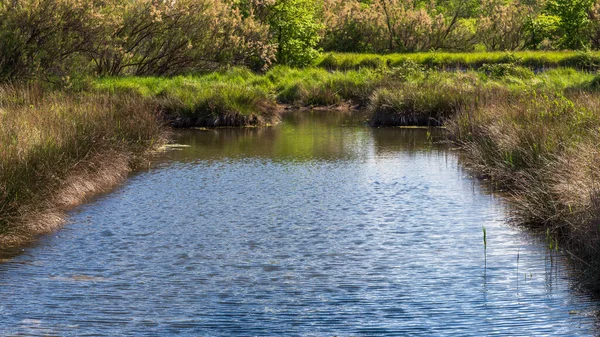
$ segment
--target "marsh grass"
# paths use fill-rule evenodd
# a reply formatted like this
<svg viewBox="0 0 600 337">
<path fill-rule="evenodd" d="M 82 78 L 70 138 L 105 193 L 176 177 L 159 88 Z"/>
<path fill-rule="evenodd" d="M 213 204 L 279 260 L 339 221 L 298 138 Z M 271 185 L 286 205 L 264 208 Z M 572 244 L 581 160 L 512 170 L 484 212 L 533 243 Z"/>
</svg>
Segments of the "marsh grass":
<svg viewBox="0 0 600 337">
<path fill-rule="evenodd" d="M 460 109 L 466 107 L 474 107 L 491 98 L 491 93 L 499 95 L 510 90 L 510 84 L 488 80 L 484 73 L 469 72 L 463 73 L 430 71 L 432 70 L 411 70 L 408 75 L 403 72 L 393 71 L 389 72 L 378 89 L 372 94 L 368 108 L 373 115 L 369 123 L 373 126 L 440 126 Z"/>
<path fill-rule="evenodd" d="M 270 91 L 271 84 L 267 79 L 242 68 L 234 68 L 228 71 L 218 72 L 203 76 L 182 76 L 171 78 L 142 77 L 104 78 L 93 82 L 92 87 L 98 91 L 112 94 L 117 93 L 128 93 L 137 95 L 150 104 L 156 105 L 166 120 L 172 125 L 178 127 L 205 126 L 232 126 L 263 125 L 271 124 L 277 121 L 276 105 Z"/>
<path fill-rule="evenodd" d="M 136 97 L 127 95 L 110 96 L 102 94 L 84 94 L 76 96 L 63 93 L 47 92 L 36 86 L 20 87 L 0 86 L 0 246 L 4 247 L 28 241 L 32 236 L 53 230 L 62 223 L 62 212 L 67 208 L 79 203 L 88 195 L 107 189 L 123 179 L 137 159 L 145 152 L 163 141 L 163 129 L 157 121 L 153 108 Z"/>
<path fill-rule="evenodd" d="M 519 52 L 481 52 L 461 53 L 439 52 L 396 54 L 379 55 L 375 54 L 333 53 L 324 54 L 314 62 L 316 66 L 331 70 L 346 70 L 364 68 L 373 68 L 371 69 L 394 67 L 402 64 L 408 60 L 430 68 L 442 70 L 446 69 L 477 69 L 486 64 L 513 64 L 538 70 L 561 67 L 570 67 L 590 71 L 598 70 L 600 66 L 600 52 L 552 51 L 521 51 Z"/>
<path fill-rule="evenodd" d="M 485 263 L 484 268 L 487 268 L 487 231 L 485 226 L 482 226 L 483 239 L 484 251 L 484 259 Z"/>
<path fill-rule="evenodd" d="M 332 72 L 317 68 L 295 69 L 279 66 L 268 72 L 266 76 L 273 84 L 273 89 L 276 94 L 277 100 L 281 103 L 302 106 L 328 106 L 348 102 L 361 105 L 365 105 L 374 89 L 382 78 L 382 73 L 368 69 L 340 72 L 336 71 Z"/>
<path fill-rule="evenodd" d="M 514 95 L 479 106 L 474 109 L 462 109 L 445 123 L 451 134 L 464 150 L 466 165 L 508 191 L 513 205 L 513 216 L 516 221 L 538 229 L 552 239 L 551 247 L 556 249 L 559 245 L 586 265 L 584 269 L 596 273 L 588 280 L 592 286 L 597 287 L 600 259 L 600 191 L 599 187 L 600 143 L 600 97 L 584 90 L 556 91 L 543 91 L 535 90 L 522 95 Z"/>
<path fill-rule="evenodd" d="M 480 104 L 482 100 L 494 97 L 493 92 L 524 92 L 532 89 L 555 90 L 578 89 L 588 86 L 594 75 L 572 69 L 555 69 L 535 74 L 530 69 L 510 63 L 486 64 L 477 71 L 463 72 L 432 70 L 411 59 L 406 59 L 390 68 L 348 70 L 342 71 L 311 67 L 301 69 L 284 66 L 276 66 L 264 74 L 256 74 L 242 68 L 232 68 L 204 75 L 174 77 L 170 78 L 138 77 L 103 78 L 92 81 L 91 88 L 104 93 L 125 93 L 139 96 L 157 106 L 169 123 L 176 127 L 265 125 L 277 123 L 280 105 L 303 107 L 329 107 L 349 104 L 359 107 L 368 107 L 374 114 L 372 124 L 379 126 L 406 125 L 440 125 L 460 107 Z"/>
<path fill-rule="evenodd" d="M 554 69 L 535 74 L 526 68 L 512 65 L 499 64 L 483 67 L 477 71 L 456 72 L 409 68 L 409 70 L 398 68 L 387 71 L 375 88 L 368 107 L 372 113 L 371 126 L 441 125 L 459 111 L 517 99 L 532 92 L 547 93 L 561 93 L 580 92 L 589 88 L 596 79 L 595 75 L 571 69 Z"/>
<path fill-rule="evenodd" d="M 476 98 L 475 88 L 469 86 L 465 87 L 449 86 L 442 84 L 416 84 L 410 83 L 400 85 L 398 89 L 382 88 L 373 93 L 369 107 L 373 115 L 370 121 L 371 126 L 440 126 L 462 106 L 476 103 L 471 99 Z"/>
</svg>

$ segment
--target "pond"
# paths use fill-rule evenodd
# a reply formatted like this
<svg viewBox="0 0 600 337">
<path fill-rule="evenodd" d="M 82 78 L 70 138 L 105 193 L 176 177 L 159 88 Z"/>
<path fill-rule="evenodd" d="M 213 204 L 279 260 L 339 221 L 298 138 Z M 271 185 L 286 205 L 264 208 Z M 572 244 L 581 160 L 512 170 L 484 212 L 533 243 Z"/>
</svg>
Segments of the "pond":
<svg viewBox="0 0 600 337">
<path fill-rule="evenodd" d="M 155 335 L 210 336 L 427 336 L 450 335 L 473 336 L 596 335 L 598 302 L 576 290 L 565 260 L 560 254 L 549 252 L 543 240 L 507 223 L 505 203 L 461 169 L 457 153 L 448 146 L 434 144 L 441 130 L 386 128 L 368 128 L 361 113 L 325 112 L 289 112 L 280 126 L 265 128 L 223 129 L 177 131 L 175 138 L 181 146 L 155 157 L 152 167 L 135 173 L 123 186 L 71 212 L 67 226 L 0 264 L 0 335 L 121 336 Z"/>
</svg>

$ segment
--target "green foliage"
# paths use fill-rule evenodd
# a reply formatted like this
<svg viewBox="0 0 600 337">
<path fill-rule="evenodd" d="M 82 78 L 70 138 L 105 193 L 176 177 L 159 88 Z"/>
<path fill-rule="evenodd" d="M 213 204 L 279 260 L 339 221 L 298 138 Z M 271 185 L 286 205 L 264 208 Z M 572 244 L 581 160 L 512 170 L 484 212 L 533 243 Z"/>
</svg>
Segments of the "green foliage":
<svg viewBox="0 0 600 337">
<path fill-rule="evenodd" d="M 585 31 L 590 22 L 588 14 L 594 2 L 593 0 L 550 0 L 547 5 L 548 11 L 559 18 L 558 26 L 561 36 L 557 44 L 562 48 L 569 49 L 580 49 L 586 47 L 588 43 Z"/>
<path fill-rule="evenodd" d="M 316 0 L 279 0 L 270 8 L 270 17 L 269 22 L 276 41 L 278 46 L 277 55 L 277 61 L 280 63 L 295 66 L 307 66 L 318 54 L 316 47 L 319 40 L 319 30 L 321 26 L 316 19 Z"/>
<path fill-rule="evenodd" d="M 530 79 L 534 77 L 533 71 L 527 68 L 516 66 L 514 64 L 506 63 L 501 63 L 497 64 L 484 64 L 479 70 L 485 73 L 492 78 L 502 78 L 508 76 L 510 76 L 521 79 Z"/>
<path fill-rule="evenodd" d="M 541 14 L 536 17 L 528 16 L 525 24 L 525 28 L 529 36 L 529 41 L 525 44 L 532 49 L 537 50 L 541 48 L 543 43 L 547 41 L 551 41 L 557 33 L 560 22 L 560 17 L 553 15 Z"/>
</svg>

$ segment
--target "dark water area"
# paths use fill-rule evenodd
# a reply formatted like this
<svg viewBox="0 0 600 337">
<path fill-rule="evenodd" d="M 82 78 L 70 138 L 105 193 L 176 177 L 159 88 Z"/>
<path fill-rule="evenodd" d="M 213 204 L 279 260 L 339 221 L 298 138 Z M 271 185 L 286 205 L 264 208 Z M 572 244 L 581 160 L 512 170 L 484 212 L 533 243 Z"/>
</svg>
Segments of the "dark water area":
<svg viewBox="0 0 600 337">
<path fill-rule="evenodd" d="M 37 244 L 0 263 L 0 335 L 35 336 L 479 336 L 597 336 L 597 301 L 577 291 L 564 257 L 548 251 L 543 240 L 507 223 L 504 202 L 460 169 L 458 155 L 447 146 L 432 144 L 441 130 L 387 128 L 377 129 L 364 126 L 364 115 L 335 112 L 289 113 L 280 126 L 268 128 L 190 130 L 177 133 L 177 143 L 188 145 L 158 155 L 152 168 L 135 173 L 123 186 L 71 212 L 69 224 L 61 231 L 41 238 Z M 487 234 L 487 250 L 483 242 L 483 227 Z"/>
</svg>

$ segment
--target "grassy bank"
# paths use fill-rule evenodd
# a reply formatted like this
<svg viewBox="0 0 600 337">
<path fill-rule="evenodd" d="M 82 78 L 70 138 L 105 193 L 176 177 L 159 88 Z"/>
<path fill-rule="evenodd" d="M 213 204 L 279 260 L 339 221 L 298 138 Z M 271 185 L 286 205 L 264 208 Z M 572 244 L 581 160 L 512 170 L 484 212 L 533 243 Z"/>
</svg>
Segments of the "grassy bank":
<svg viewBox="0 0 600 337">
<path fill-rule="evenodd" d="M 112 95 L 124 93 L 137 96 L 147 104 L 156 106 L 163 118 L 171 125 L 177 127 L 206 126 L 210 127 L 223 126 L 252 126 L 273 124 L 278 121 L 277 107 L 270 93 L 271 83 L 263 76 L 257 75 L 246 69 L 240 68 L 233 68 L 227 71 L 217 72 L 202 76 L 180 76 L 171 78 L 149 77 L 125 77 L 103 78 L 93 81 L 92 88 L 96 91 L 106 94 Z"/>
<path fill-rule="evenodd" d="M 360 68 L 356 70 L 334 71 L 313 67 L 298 69 L 282 66 L 275 67 L 264 74 L 256 74 L 242 68 L 233 68 L 205 75 L 166 78 L 150 77 L 117 77 L 96 79 L 89 85 L 92 90 L 107 94 L 132 94 L 151 104 L 156 105 L 163 116 L 171 125 L 177 127 L 200 126 L 257 126 L 277 123 L 279 114 L 284 106 L 303 107 L 320 107 L 347 106 L 368 107 L 374 114 L 372 125 L 377 126 L 410 125 L 440 125 L 461 106 L 478 104 L 492 96 L 508 92 L 516 93 L 534 89 L 560 91 L 583 86 L 590 82 L 594 75 L 569 68 L 554 69 L 536 74 L 528 68 L 504 63 L 484 65 L 478 69 L 458 72 L 428 69 L 414 62 L 406 62 L 399 66 L 381 69 Z"/>
<path fill-rule="evenodd" d="M 595 91 L 582 89 L 563 92 L 532 91 L 519 96 L 515 95 L 470 109 L 461 109 L 446 123 L 453 138 L 462 147 L 466 165 L 482 176 L 488 178 L 497 186 L 504 188 L 509 192 L 514 216 L 517 221 L 545 233 L 550 242 L 550 247 L 557 248 L 557 241 L 563 250 L 567 251 L 588 275 L 584 279 L 598 292 L 598 277 L 600 270 L 600 177 L 598 169 L 600 165 L 600 99 Z"/>
<path fill-rule="evenodd" d="M 437 126 L 445 124 L 445 121 L 455 116 L 458 111 L 475 108 L 502 101 L 511 97 L 519 97 L 531 91 L 564 92 L 583 90 L 594 80 L 594 75 L 572 69 L 556 69 L 537 74 L 526 68 L 504 64 L 483 67 L 477 71 L 456 72 L 416 69 L 412 67 L 406 68 L 396 68 L 385 72 L 383 80 L 379 82 L 370 97 L 368 108 L 372 113 L 371 126 L 433 125 Z"/>
<path fill-rule="evenodd" d="M 153 107 L 135 97 L 128 95 L 83 94 L 79 95 L 45 91 L 36 86 L 26 87 L 0 86 L 0 247 L 14 246 L 30 241 L 34 236 L 51 231 L 62 224 L 65 210 L 84 201 L 87 196 L 106 190 L 124 179 L 139 158 L 147 151 L 162 143 L 164 132 L 154 113 Z"/>
<path fill-rule="evenodd" d="M 170 78 L 150 77 L 118 77 L 95 79 L 89 86 L 91 90 L 109 94 L 133 93 L 149 103 L 155 104 L 170 124 L 176 127 L 197 126 L 255 126 L 277 124 L 282 106 L 303 107 L 331 106 L 349 102 L 356 104 L 366 104 L 383 75 L 380 71 L 368 69 L 340 72 L 332 72 L 318 68 L 296 69 L 284 66 L 277 66 L 261 76 L 243 68 L 232 68 L 204 75 L 190 76 L 179 76 Z"/>
<path fill-rule="evenodd" d="M 513 52 L 481 52 L 463 53 L 437 52 L 379 55 L 375 54 L 331 53 L 321 55 L 314 63 L 316 66 L 331 70 L 346 70 L 364 68 L 384 68 L 397 67 L 409 62 L 415 63 L 428 68 L 441 69 L 477 69 L 486 64 L 497 64 L 501 63 L 512 64 L 539 70 L 562 67 L 569 67 L 581 70 L 593 71 L 600 69 L 600 52 L 552 51 L 517 51 Z"/>
</svg>

